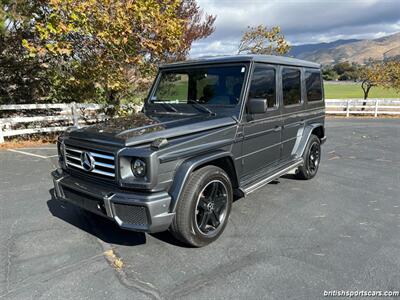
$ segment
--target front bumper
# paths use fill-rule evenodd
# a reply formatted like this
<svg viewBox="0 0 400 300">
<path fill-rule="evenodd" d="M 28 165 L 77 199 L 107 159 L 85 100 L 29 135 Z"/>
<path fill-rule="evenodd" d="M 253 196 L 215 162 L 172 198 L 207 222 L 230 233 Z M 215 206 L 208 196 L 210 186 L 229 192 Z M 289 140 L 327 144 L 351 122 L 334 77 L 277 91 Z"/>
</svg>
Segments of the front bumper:
<svg viewBox="0 0 400 300">
<path fill-rule="evenodd" d="M 114 220 L 121 228 L 136 231 L 155 232 L 159 232 L 167 230 L 175 214 L 168 211 L 170 206 L 171 198 L 167 192 L 147 193 L 141 193 L 133 191 L 123 191 L 116 188 L 86 181 L 73 177 L 59 169 L 52 172 L 55 194 L 58 200 L 65 201 L 102 216 Z"/>
</svg>

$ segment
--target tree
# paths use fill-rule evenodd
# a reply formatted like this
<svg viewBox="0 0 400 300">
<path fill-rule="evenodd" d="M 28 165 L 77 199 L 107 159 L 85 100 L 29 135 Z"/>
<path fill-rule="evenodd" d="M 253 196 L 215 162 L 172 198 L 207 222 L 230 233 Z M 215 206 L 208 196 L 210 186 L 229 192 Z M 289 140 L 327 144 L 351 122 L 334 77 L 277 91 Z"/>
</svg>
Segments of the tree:
<svg viewBox="0 0 400 300">
<path fill-rule="evenodd" d="M 14 31 L 8 31 L 11 40 L 22 47 L 24 54 L 18 56 L 27 61 L 36 61 L 45 75 L 44 82 L 49 82 L 50 88 L 46 94 L 49 99 L 60 101 L 99 101 L 117 105 L 124 99 L 131 99 L 139 92 L 149 85 L 149 77 L 153 76 L 157 65 L 163 62 L 185 58 L 193 41 L 207 36 L 213 32 L 215 17 L 204 14 L 197 5 L 195 0 L 123 0 L 117 1 L 105 0 L 1 0 L 4 7 L 11 11 L 10 7 L 35 6 L 29 11 L 20 10 L 20 16 L 8 15 L 9 24 L 19 24 L 19 19 L 26 19 L 26 34 L 17 37 Z"/>
<path fill-rule="evenodd" d="M 336 76 L 339 81 L 343 81 L 350 80 L 356 81 L 358 80 L 360 76 L 360 72 L 359 71 L 360 67 L 358 64 L 354 63 L 350 63 L 346 61 L 347 62 L 341 62 L 334 65 L 333 64 L 332 70 L 338 75 Z"/>
<path fill-rule="evenodd" d="M 393 88 L 400 91 L 400 61 L 396 60 L 379 63 L 370 63 L 361 69 L 361 88 L 363 89 L 364 97 L 365 101 L 368 97 L 369 93 L 371 89 L 376 86 L 381 86 L 387 88 Z M 363 102 L 363 106 L 365 106 L 367 102 Z"/>
<path fill-rule="evenodd" d="M 242 53 L 259 54 L 285 55 L 290 49 L 290 47 L 284 36 L 281 32 L 280 26 L 275 26 L 270 29 L 263 25 L 259 25 L 255 27 L 248 27 L 248 29 L 243 35 L 241 39 L 240 43 L 238 47 L 238 54 Z"/>
<path fill-rule="evenodd" d="M 42 99 L 48 94 L 49 88 L 49 83 L 46 75 L 47 69 L 42 67 L 40 61 L 33 57 L 29 57 L 26 50 L 22 45 L 22 40 L 31 36 L 32 28 L 30 21 L 34 13 L 38 18 L 41 14 L 39 7 L 41 1 L 26 1 L 0 0 L 0 76 L 1 80 L 0 89 L 0 103 L 16 103 L 31 102 L 37 99 Z"/>
<path fill-rule="evenodd" d="M 216 17 L 211 15 L 206 14 L 200 9 L 195 0 L 187 0 L 181 2 L 178 13 L 179 17 L 185 20 L 185 30 L 182 38 L 177 52 L 171 60 L 185 60 L 191 48 L 193 42 L 200 39 L 205 38 L 213 33 L 215 29 L 214 24 Z"/>
<path fill-rule="evenodd" d="M 398 59 L 396 60 L 390 60 L 384 63 L 385 67 L 384 83 L 383 85 L 388 88 L 392 88 L 398 91 L 400 91 L 400 60 Z"/>
</svg>

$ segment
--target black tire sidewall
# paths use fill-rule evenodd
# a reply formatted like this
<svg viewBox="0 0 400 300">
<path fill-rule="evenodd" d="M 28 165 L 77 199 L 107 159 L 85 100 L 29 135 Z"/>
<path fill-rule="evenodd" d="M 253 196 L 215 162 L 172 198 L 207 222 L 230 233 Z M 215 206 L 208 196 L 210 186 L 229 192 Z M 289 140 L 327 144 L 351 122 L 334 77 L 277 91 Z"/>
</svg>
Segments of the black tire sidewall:
<svg viewBox="0 0 400 300">
<path fill-rule="evenodd" d="M 201 184 L 196 191 L 194 195 L 190 209 L 192 213 L 191 214 L 191 223 L 192 229 L 197 237 L 202 237 L 206 240 L 214 240 L 218 238 L 222 233 L 226 227 L 230 212 L 233 195 L 232 190 L 231 184 L 228 176 L 224 173 L 219 172 L 214 174 L 210 174 L 209 176 L 205 176 L 202 181 Z M 224 221 L 220 226 L 217 233 L 215 235 L 207 236 L 200 232 L 195 224 L 196 220 L 195 211 L 196 211 L 197 201 L 199 194 L 207 184 L 213 180 L 217 180 L 222 181 L 226 188 L 228 200 L 227 207 L 226 215 Z"/>
<path fill-rule="evenodd" d="M 306 150 L 303 157 L 304 161 L 304 172 L 307 174 L 304 174 L 307 179 L 310 179 L 314 177 L 317 173 L 319 168 L 321 157 L 321 145 L 320 141 L 318 137 L 312 134 L 308 142 Z M 313 144 L 317 143 L 319 150 L 318 164 L 316 169 L 315 172 L 310 172 L 309 165 L 309 161 L 310 151 Z"/>
<path fill-rule="evenodd" d="M 185 223 L 189 225 L 190 228 L 185 228 L 186 234 L 185 240 L 195 247 L 202 247 L 216 240 L 223 232 L 228 222 L 233 200 L 233 191 L 231 182 L 228 175 L 220 168 L 215 166 L 207 166 L 198 170 L 197 170 L 192 174 L 185 187 L 189 190 L 183 195 L 187 196 L 179 201 L 188 201 L 186 208 L 182 207 L 185 211 Z M 217 233 L 214 235 L 209 236 L 205 235 L 198 230 L 196 224 L 196 207 L 199 194 L 208 183 L 214 180 L 218 180 L 224 183 L 227 190 L 227 195 L 228 199 L 226 215 L 224 221 L 220 226 Z M 181 206 L 177 208 L 181 210 Z"/>
</svg>

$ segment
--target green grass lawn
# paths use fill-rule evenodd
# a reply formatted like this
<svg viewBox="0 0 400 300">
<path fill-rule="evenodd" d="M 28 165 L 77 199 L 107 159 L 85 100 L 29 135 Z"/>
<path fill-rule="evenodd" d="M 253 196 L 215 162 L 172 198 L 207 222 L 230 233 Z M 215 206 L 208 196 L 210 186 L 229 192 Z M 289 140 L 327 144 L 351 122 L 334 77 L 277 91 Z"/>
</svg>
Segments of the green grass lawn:
<svg viewBox="0 0 400 300">
<path fill-rule="evenodd" d="M 348 84 L 338 84 L 324 83 L 325 97 L 327 99 L 335 99 L 358 98 L 363 98 L 363 92 L 360 83 Z M 396 90 L 381 88 L 383 87 L 374 87 L 370 89 L 369 98 L 400 98 L 400 93 L 395 91 Z"/>
</svg>

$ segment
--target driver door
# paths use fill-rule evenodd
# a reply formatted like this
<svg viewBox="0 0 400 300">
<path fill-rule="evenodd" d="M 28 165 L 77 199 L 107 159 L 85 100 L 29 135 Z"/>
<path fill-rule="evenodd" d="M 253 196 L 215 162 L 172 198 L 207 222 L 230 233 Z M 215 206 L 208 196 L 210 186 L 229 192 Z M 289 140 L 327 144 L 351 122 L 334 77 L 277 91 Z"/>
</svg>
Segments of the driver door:
<svg viewBox="0 0 400 300">
<path fill-rule="evenodd" d="M 258 63 L 254 66 L 248 99 L 255 98 L 267 99 L 267 112 L 258 114 L 250 114 L 246 108 L 243 120 L 243 130 L 244 138 L 242 148 L 242 156 L 243 176 L 250 175 L 260 169 L 279 163 L 281 152 L 281 136 L 282 124 L 279 104 L 277 96 L 277 78 L 278 74 L 276 66 Z"/>
</svg>

